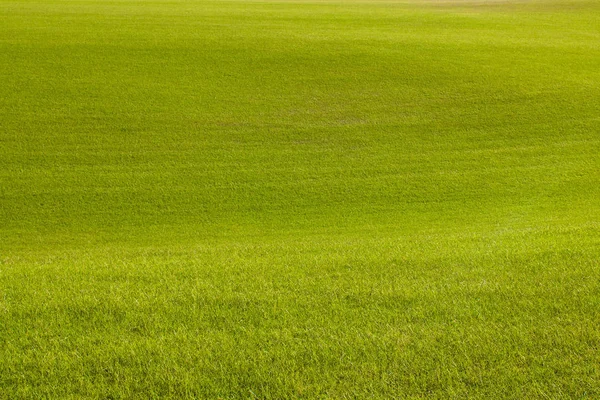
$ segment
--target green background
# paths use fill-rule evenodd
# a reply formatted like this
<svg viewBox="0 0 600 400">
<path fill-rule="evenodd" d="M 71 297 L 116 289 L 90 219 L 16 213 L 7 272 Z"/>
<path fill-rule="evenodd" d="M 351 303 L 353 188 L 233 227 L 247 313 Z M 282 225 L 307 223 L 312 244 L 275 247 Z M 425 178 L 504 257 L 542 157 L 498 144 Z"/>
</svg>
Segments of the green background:
<svg viewBox="0 0 600 400">
<path fill-rule="evenodd" d="M 592 0 L 344 2 L 312 1 L 0 1 L 0 398 L 466 398 L 592 398 L 600 396 L 600 5 Z"/>
</svg>

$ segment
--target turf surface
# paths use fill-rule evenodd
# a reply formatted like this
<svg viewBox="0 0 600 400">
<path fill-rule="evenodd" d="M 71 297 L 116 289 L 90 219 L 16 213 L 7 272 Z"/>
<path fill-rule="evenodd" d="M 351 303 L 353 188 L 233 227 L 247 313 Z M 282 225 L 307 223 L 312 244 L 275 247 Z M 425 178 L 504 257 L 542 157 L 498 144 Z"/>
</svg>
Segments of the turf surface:
<svg viewBox="0 0 600 400">
<path fill-rule="evenodd" d="M 591 0 L 485 1 L 84 1 L 0 1 L 0 399 L 77 398 L 598 398 L 600 389 L 600 2 Z"/>
</svg>

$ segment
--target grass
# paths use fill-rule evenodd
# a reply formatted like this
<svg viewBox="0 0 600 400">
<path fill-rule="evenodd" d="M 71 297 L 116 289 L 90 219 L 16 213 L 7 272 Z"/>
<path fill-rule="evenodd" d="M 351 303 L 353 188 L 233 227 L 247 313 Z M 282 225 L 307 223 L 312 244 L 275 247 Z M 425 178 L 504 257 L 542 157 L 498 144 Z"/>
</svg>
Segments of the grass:
<svg viewBox="0 0 600 400">
<path fill-rule="evenodd" d="M 600 3 L 591 0 L 485 1 L 81 1 L 0 1 L 0 399 L 77 398 L 596 398 L 600 395 Z"/>
</svg>

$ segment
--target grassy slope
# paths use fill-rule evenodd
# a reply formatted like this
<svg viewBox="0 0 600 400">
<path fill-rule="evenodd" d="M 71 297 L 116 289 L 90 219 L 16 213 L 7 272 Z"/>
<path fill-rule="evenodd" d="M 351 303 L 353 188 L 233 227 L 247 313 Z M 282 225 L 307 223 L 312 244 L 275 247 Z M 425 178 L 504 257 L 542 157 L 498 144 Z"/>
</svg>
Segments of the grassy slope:
<svg viewBox="0 0 600 400">
<path fill-rule="evenodd" d="M 594 1 L 366 3 L 292 2 L 86 1 L 2 2 L 0 11 L 0 398 L 131 397 L 273 398 L 300 397 L 560 397 L 600 397 L 600 229 L 600 3 Z"/>
</svg>

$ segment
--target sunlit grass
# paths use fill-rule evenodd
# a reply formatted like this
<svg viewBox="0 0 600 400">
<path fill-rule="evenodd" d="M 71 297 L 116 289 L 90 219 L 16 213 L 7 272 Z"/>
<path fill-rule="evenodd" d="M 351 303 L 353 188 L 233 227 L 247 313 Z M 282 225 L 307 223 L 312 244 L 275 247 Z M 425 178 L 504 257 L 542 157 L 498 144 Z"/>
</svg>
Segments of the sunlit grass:
<svg viewBox="0 0 600 400">
<path fill-rule="evenodd" d="M 0 398 L 548 398 L 594 398 L 600 396 L 600 228 L 600 3 L 592 1 L 535 1 L 315 2 L 119 1 L 0 2 Z"/>
</svg>

